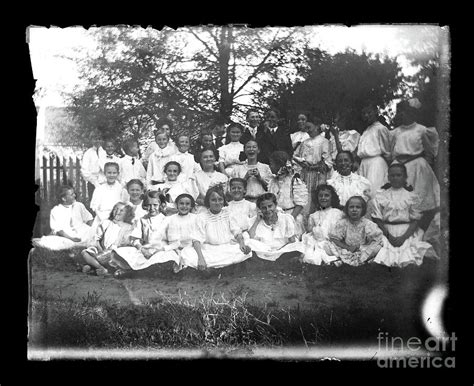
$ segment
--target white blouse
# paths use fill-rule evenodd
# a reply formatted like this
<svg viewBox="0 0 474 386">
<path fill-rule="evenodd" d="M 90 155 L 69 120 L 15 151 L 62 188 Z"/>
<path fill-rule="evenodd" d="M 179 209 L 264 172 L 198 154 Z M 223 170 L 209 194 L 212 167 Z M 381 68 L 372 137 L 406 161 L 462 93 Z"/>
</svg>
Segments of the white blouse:
<svg viewBox="0 0 474 386">
<path fill-rule="evenodd" d="M 279 212 L 277 222 L 271 225 L 267 225 L 263 219 L 258 224 L 255 231 L 255 239 L 260 241 L 268 245 L 273 248 L 279 248 L 286 244 L 291 237 L 295 236 L 295 222 L 293 216 L 285 213 Z M 251 219 L 252 225 L 255 221 L 255 217 Z"/>
<path fill-rule="evenodd" d="M 354 152 L 357 147 L 359 143 L 360 135 L 356 130 L 346 130 L 339 132 L 339 139 L 342 149 L 346 151 Z M 330 150 L 333 160 L 338 153 L 334 136 L 331 133 L 330 140 Z"/>
<path fill-rule="evenodd" d="M 275 194 L 278 206 L 285 210 L 293 208 L 297 205 L 304 206 L 308 203 L 308 191 L 304 182 L 299 178 L 295 178 L 293 182 L 293 190 L 291 185 L 292 177 L 290 174 L 282 177 L 273 177 L 268 187 L 268 192 Z"/>
<path fill-rule="evenodd" d="M 235 164 L 240 164 L 243 162 L 239 160 L 239 155 L 244 149 L 244 145 L 239 142 L 229 142 L 231 143 L 221 146 L 218 151 L 219 153 L 219 162 L 224 162 L 225 167 Z"/>
<path fill-rule="evenodd" d="M 242 231 L 248 230 L 252 223 L 250 223 L 250 218 L 256 216 L 257 211 L 255 203 L 243 199 L 239 201 L 232 200 L 228 202 L 228 206 L 230 214 L 234 217 Z"/>
<path fill-rule="evenodd" d="M 329 240 L 329 231 L 334 227 L 338 220 L 344 217 L 344 214 L 342 210 L 335 208 L 325 208 L 317 211 L 311 214 L 308 219 L 308 227 L 311 231 L 314 238 L 318 241 Z"/>
<path fill-rule="evenodd" d="M 232 174 L 232 178 L 244 178 L 248 171 L 256 168 L 259 172 L 261 177 L 268 185 L 271 180 L 273 175 L 269 166 L 269 165 L 259 162 L 255 165 L 249 165 L 247 160 L 241 165 L 236 165 L 233 170 Z M 255 176 L 252 176 L 247 179 L 246 195 L 252 197 L 257 197 L 266 192 L 262 185 Z"/>
<path fill-rule="evenodd" d="M 333 186 L 337 193 L 339 197 L 341 205 L 345 205 L 348 199 L 352 196 L 358 195 L 363 197 L 367 202 L 370 198 L 371 193 L 371 184 L 365 177 L 351 172 L 351 174 L 347 176 L 341 176 L 338 172 L 334 171 L 331 179 L 327 181 L 328 184 Z"/>
<path fill-rule="evenodd" d="M 187 152 L 183 153 L 179 152 L 174 154 L 171 158 L 172 161 L 177 161 L 181 166 L 181 172 L 178 177 L 178 181 L 185 182 L 192 177 L 195 172 L 202 170 L 199 164 L 195 162 L 193 155 Z"/>
<path fill-rule="evenodd" d="M 378 121 L 368 127 L 362 134 L 359 141 L 357 154 L 360 158 L 364 158 L 378 156 L 384 156 L 386 157 L 390 155 L 390 133 L 388 129 Z"/>
<path fill-rule="evenodd" d="M 406 126 L 400 126 L 394 129 L 391 133 L 391 141 L 393 150 L 392 155 L 395 157 L 399 155 L 415 155 L 424 151 L 429 155 L 436 156 L 438 152 L 439 140 L 439 136 L 435 128 L 433 127 L 428 128 L 415 122 L 413 124 Z"/>
<path fill-rule="evenodd" d="M 128 194 L 127 192 L 118 181 L 116 181 L 111 185 L 106 182 L 102 183 L 94 190 L 90 204 L 90 208 L 95 212 L 99 218 L 99 220 L 103 220 L 107 219 L 114 206 L 118 202 L 128 202 Z"/>
<path fill-rule="evenodd" d="M 164 168 L 167 162 L 171 161 L 176 152 L 176 148 L 169 144 L 164 148 L 158 148 L 153 152 L 149 158 L 148 162 L 146 179 L 147 181 L 147 186 L 152 187 L 151 180 L 160 181 L 164 181 L 165 177 Z"/>
<path fill-rule="evenodd" d="M 217 185 L 222 184 L 223 190 L 226 191 L 226 186 L 228 179 L 228 177 L 222 173 L 215 171 L 208 173 L 201 170 L 194 173 L 194 177 L 192 180 L 194 185 L 195 183 L 195 188 L 199 194 L 205 197 L 207 190 L 211 187 Z"/>
<path fill-rule="evenodd" d="M 229 244 L 237 235 L 241 234 L 241 230 L 236 221 L 230 213 L 227 207 L 225 207 L 217 214 L 213 214 L 209 209 L 197 215 L 196 226 L 194 231 L 192 234 L 192 239 L 195 240 L 213 245 Z"/>
<path fill-rule="evenodd" d="M 70 205 L 59 204 L 52 208 L 50 214 L 50 227 L 54 235 L 61 230 L 66 232 L 75 234 L 82 229 L 87 222 L 93 220 L 93 217 L 81 202 L 75 202 Z"/>
<path fill-rule="evenodd" d="M 329 151 L 329 142 L 324 136 L 324 134 L 320 134 L 314 138 L 309 138 L 303 141 L 297 149 L 294 156 L 298 157 L 312 164 L 316 164 L 322 160 L 325 162 L 328 167 L 332 167 L 332 158 Z"/>
<path fill-rule="evenodd" d="M 169 244 L 174 243 L 178 243 L 183 247 L 191 244 L 191 234 L 195 231 L 197 215 L 192 213 L 188 213 L 187 215 L 174 214 L 165 218 L 161 226 L 162 239 L 167 241 Z"/>
<path fill-rule="evenodd" d="M 395 189 L 392 187 L 386 190 L 378 190 L 373 201 L 372 217 L 388 222 L 402 221 L 403 222 L 409 222 L 413 220 L 419 220 L 421 217 L 421 213 L 419 209 L 420 197 L 414 192 L 410 192 L 403 188 Z"/>
<path fill-rule="evenodd" d="M 303 131 L 297 131 L 297 132 L 290 134 L 290 136 L 293 148 L 298 142 L 302 143 L 302 142 L 310 137 L 308 133 Z"/>
</svg>

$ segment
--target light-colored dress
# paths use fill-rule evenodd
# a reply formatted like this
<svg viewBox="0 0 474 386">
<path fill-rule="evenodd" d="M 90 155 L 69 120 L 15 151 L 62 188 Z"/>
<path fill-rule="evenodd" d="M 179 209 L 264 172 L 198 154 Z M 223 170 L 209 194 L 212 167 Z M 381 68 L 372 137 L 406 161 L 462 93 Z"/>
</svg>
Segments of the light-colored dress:
<svg viewBox="0 0 474 386">
<path fill-rule="evenodd" d="M 142 162 L 144 163 L 148 163 L 150 156 L 157 150 L 161 148 L 158 145 L 154 139 L 147 147 L 143 154 L 142 158 Z M 167 147 L 171 147 L 174 153 L 180 152 L 179 151 L 176 145 L 172 139 L 170 139 Z"/>
<path fill-rule="evenodd" d="M 233 170 L 236 165 L 241 165 L 243 162 L 239 160 L 239 156 L 241 152 L 245 149 L 243 144 L 239 142 L 229 142 L 231 143 L 221 146 L 218 151 L 219 153 L 219 162 L 224 162 L 225 171 L 229 177 L 231 175 Z"/>
<path fill-rule="evenodd" d="M 157 148 L 150 156 L 148 162 L 146 179 L 148 189 L 153 190 L 158 190 L 161 184 L 157 184 L 153 185 L 152 181 L 165 181 L 164 165 L 173 159 L 172 158 L 176 153 L 176 147 L 171 146 L 169 143 L 165 148 Z"/>
<path fill-rule="evenodd" d="M 194 173 L 194 178 L 191 179 L 193 186 L 193 192 L 196 192 L 204 198 L 206 194 L 208 189 L 212 187 L 217 185 L 221 185 L 224 192 L 226 191 L 226 186 L 228 179 L 228 177 L 222 173 L 216 171 L 208 172 L 201 170 Z M 206 212 L 207 208 L 203 207 L 205 206 L 196 205 L 196 209 L 197 213 Z"/>
<path fill-rule="evenodd" d="M 332 167 L 332 159 L 329 150 L 329 141 L 324 137 L 324 133 L 312 138 L 306 139 L 296 150 L 293 158 L 300 161 L 304 160 L 314 165 L 322 160 L 330 170 Z M 306 167 L 301 167 L 301 176 L 307 187 L 308 191 L 308 204 L 305 209 L 305 213 L 308 214 L 311 210 L 312 203 L 311 200 L 311 193 L 316 189 L 318 185 L 326 183 L 327 172 L 321 172 L 317 170 L 311 170 Z"/>
<path fill-rule="evenodd" d="M 237 201 L 232 200 L 228 202 L 228 208 L 230 213 L 234 218 L 242 231 L 243 232 L 248 230 L 252 224 L 250 221 L 252 218 L 256 216 L 257 212 L 256 204 L 245 199 L 241 199 L 243 200 Z"/>
<path fill-rule="evenodd" d="M 308 191 L 304 182 L 299 178 L 289 174 L 273 177 L 272 178 L 268 186 L 268 192 L 275 194 L 277 201 L 277 205 L 286 213 L 291 214 L 295 206 L 299 205 L 304 208 L 308 202 Z M 302 212 L 295 218 L 295 233 L 298 240 L 305 231 L 304 220 Z"/>
<path fill-rule="evenodd" d="M 170 160 L 178 162 L 181 166 L 181 172 L 178 177 L 178 181 L 182 182 L 186 182 L 192 177 L 194 173 L 201 170 L 201 168 L 199 164 L 195 162 L 193 155 L 187 152 L 183 153 L 178 151 L 178 152 L 174 154 Z"/>
<path fill-rule="evenodd" d="M 311 138 L 310 137 L 308 133 L 303 131 L 298 131 L 291 134 L 290 135 L 291 140 L 293 149 L 294 149 L 297 143 L 299 142 L 300 144 L 307 139 Z"/>
<path fill-rule="evenodd" d="M 338 136 L 339 134 L 339 140 L 343 151 L 349 151 L 353 153 L 356 149 L 359 143 L 360 138 L 360 134 L 355 130 L 346 130 L 342 131 L 339 131 Z M 334 136 L 330 133 L 330 150 L 332 158 L 335 160 L 337 153 L 338 153 Z"/>
<path fill-rule="evenodd" d="M 408 228 L 410 222 L 421 218 L 421 214 L 418 208 L 420 199 L 416 193 L 410 192 L 403 188 L 395 189 L 392 187 L 386 190 L 379 190 L 376 194 L 373 203 L 373 210 L 372 217 L 383 221 L 388 231 L 392 236 L 397 237 L 402 236 Z M 429 243 L 422 241 L 424 232 L 419 227 L 415 233 L 404 242 L 402 246 L 398 247 L 391 245 L 387 238 L 383 235 L 383 246 L 375 258 L 374 262 L 388 266 L 403 267 L 410 264 L 422 265 L 424 254 L 432 247 Z M 398 224 L 389 224 L 393 222 L 401 222 Z"/>
<path fill-rule="evenodd" d="M 368 179 L 375 191 L 381 188 L 387 181 L 387 175 L 388 165 L 384 158 L 390 157 L 390 131 L 378 121 L 368 127 L 362 134 L 359 141 L 357 155 L 362 159 L 357 173 Z"/>
<path fill-rule="evenodd" d="M 295 231 L 295 222 L 292 215 L 280 212 L 276 223 L 268 226 L 263 219 L 259 221 L 255 231 L 255 237 L 247 241 L 247 245 L 255 252 L 258 257 L 265 260 L 274 261 L 278 259 L 282 254 L 290 252 L 298 252 L 302 253 L 304 250 L 304 245 L 302 242 L 298 241 L 291 243 L 287 243 L 291 237 L 296 236 Z M 250 220 L 252 224 L 255 222 L 256 216 Z"/>
<path fill-rule="evenodd" d="M 159 185 L 159 188 L 163 195 L 166 197 L 167 207 L 172 208 L 176 208 L 175 199 L 181 194 L 187 193 L 191 195 L 196 200 L 198 193 L 195 187 L 194 181 L 189 180 L 184 182 L 176 181 L 167 181 L 164 183 Z"/>
<path fill-rule="evenodd" d="M 197 215 L 196 226 L 192 235 L 192 239 L 200 242 L 202 253 L 208 268 L 219 268 L 233 264 L 239 263 L 251 257 L 251 253 L 245 254 L 241 251 L 238 243 L 234 237 L 242 233 L 235 219 L 231 216 L 227 207 L 224 207 L 218 214 L 214 214 L 208 210 Z M 187 246 L 181 252 L 182 262 L 185 267 L 197 268 L 198 264 L 198 255 L 193 246 Z"/>
<path fill-rule="evenodd" d="M 164 263 L 168 261 L 173 261 L 176 263 L 175 267 L 180 267 L 180 259 L 179 255 L 174 249 L 180 246 L 173 240 L 170 244 L 167 239 L 169 235 L 169 219 L 174 216 L 166 217 L 161 213 L 156 216 L 151 217 L 147 215 L 141 218 L 134 228 L 130 236 L 132 243 L 134 239 L 139 239 L 142 245 L 146 247 L 160 249 L 147 259 L 140 250 L 132 246 L 127 246 L 115 249 L 116 254 L 127 263 L 132 270 L 141 270 L 156 264 Z M 193 215 L 185 220 L 192 220 L 189 222 L 188 231 L 193 227 Z M 119 259 L 118 265 L 121 266 Z"/>
<path fill-rule="evenodd" d="M 132 202 L 128 201 L 127 203 L 128 205 L 133 207 L 134 209 L 134 213 L 133 226 L 134 224 L 135 226 L 139 219 L 148 214 L 148 212 L 147 210 L 143 208 L 142 203 L 143 205 L 143 199 L 141 202 L 137 204 L 133 204 Z"/>
<path fill-rule="evenodd" d="M 431 167 L 425 157 L 431 158 L 437 155 L 439 141 L 439 137 L 435 128 L 428 128 L 415 122 L 408 126 L 399 126 L 391 132 L 392 136 L 392 157 L 395 158 L 399 156 L 425 154 L 405 164 L 408 176 L 407 183 L 413 186 L 415 192 L 421 199 L 419 210 L 424 211 L 436 208 L 440 206 L 440 189 L 438 181 Z M 397 163 L 400 161 L 394 160 L 393 163 Z"/>
<path fill-rule="evenodd" d="M 259 162 L 255 165 L 249 165 L 247 160 L 241 165 L 235 165 L 232 173 L 231 178 L 244 178 L 248 171 L 254 169 L 258 169 L 261 177 L 268 185 L 273 175 L 269 166 L 269 165 Z M 245 199 L 255 201 L 261 195 L 267 192 L 260 183 L 255 176 L 250 176 L 247 180 L 246 194 Z"/>
<path fill-rule="evenodd" d="M 90 204 L 90 207 L 96 214 L 94 221 L 92 225 L 95 231 L 100 223 L 108 218 L 115 204 L 119 202 L 128 202 L 128 193 L 118 181 L 115 181 L 113 185 L 106 182 L 102 183 L 94 190 Z"/>
<path fill-rule="evenodd" d="M 329 237 L 342 241 L 351 246 L 357 246 L 360 248 L 355 252 L 351 252 L 343 248 L 339 247 L 330 241 L 329 246 L 329 250 L 331 254 L 337 257 L 344 263 L 353 266 L 359 266 L 364 264 L 376 256 L 376 255 L 381 248 L 383 243 L 382 238 L 383 234 L 379 227 L 373 222 L 364 217 L 360 219 L 357 223 L 353 223 L 345 217 L 336 222 L 335 226 L 329 231 Z"/>
<path fill-rule="evenodd" d="M 362 196 L 367 202 L 371 197 L 371 192 L 372 188 L 370 182 L 364 177 L 355 173 L 351 172 L 351 174 L 347 176 L 340 175 L 338 172 L 334 172 L 331 179 L 327 180 L 327 184 L 333 186 L 340 199 L 340 203 L 343 207 L 349 198 L 353 196 Z"/>
<path fill-rule="evenodd" d="M 344 214 L 342 210 L 335 208 L 327 208 L 325 209 L 319 210 L 311 214 L 308 219 L 308 228 L 312 230 L 301 237 L 305 245 L 305 249 L 303 258 L 303 262 L 317 265 L 328 264 L 338 259 L 331 254 L 329 243 L 329 232 L 335 225 L 338 221 L 344 217 Z"/>
<path fill-rule="evenodd" d="M 119 160 L 120 172 L 119 178 L 121 183 L 125 186 L 129 181 L 133 179 L 137 179 L 146 185 L 146 171 L 141 161 L 138 157 L 134 157 L 127 155 L 125 155 Z"/>
</svg>

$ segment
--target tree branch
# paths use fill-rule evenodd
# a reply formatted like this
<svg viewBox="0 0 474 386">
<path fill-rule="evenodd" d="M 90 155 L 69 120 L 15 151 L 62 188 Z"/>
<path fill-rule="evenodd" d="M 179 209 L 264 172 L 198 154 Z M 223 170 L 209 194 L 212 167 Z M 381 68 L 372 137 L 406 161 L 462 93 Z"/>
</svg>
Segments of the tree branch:
<svg viewBox="0 0 474 386">
<path fill-rule="evenodd" d="M 209 52 L 209 53 L 213 55 L 217 60 L 218 62 L 219 58 L 218 55 L 214 52 L 208 44 L 202 39 L 190 28 L 188 28 L 189 32 L 204 45 Z"/>
</svg>

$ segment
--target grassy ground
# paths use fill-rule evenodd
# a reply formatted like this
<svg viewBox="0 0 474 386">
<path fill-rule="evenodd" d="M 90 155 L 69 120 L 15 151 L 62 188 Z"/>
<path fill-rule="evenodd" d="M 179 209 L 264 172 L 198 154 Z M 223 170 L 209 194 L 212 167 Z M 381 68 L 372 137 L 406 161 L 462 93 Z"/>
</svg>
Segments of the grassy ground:
<svg viewBox="0 0 474 386">
<path fill-rule="evenodd" d="M 173 274 L 169 267 L 147 271 L 125 280 L 87 275 L 76 271 L 75 260 L 65 253 L 50 254 L 35 252 L 30 261 L 30 283 L 31 297 L 29 346 L 39 348 L 219 348 L 312 346 L 354 343 L 376 344 L 379 331 L 406 338 L 413 336 L 423 338 L 425 334 L 420 315 L 421 304 L 428 290 L 440 278 L 440 265 L 428 261 L 420 267 L 408 267 L 404 269 L 390 269 L 377 265 L 358 267 L 324 267 L 304 265 L 292 259 L 283 259 L 273 263 L 253 258 L 237 266 L 228 267 L 205 274 L 189 269 Z"/>
</svg>

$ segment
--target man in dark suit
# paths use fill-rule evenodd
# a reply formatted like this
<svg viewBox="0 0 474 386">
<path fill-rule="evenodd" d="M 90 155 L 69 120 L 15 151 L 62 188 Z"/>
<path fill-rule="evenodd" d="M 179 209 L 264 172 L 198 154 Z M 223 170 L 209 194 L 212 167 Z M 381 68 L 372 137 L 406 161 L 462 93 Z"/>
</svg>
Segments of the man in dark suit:
<svg viewBox="0 0 474 386">
<path fill-rule="evenodd" d="M 260 121 L 260 117 L 258 111 L 252 109 L 247 112 L 247 118 L 246 116 L 247 124 L 245 127 L 244 131 L 240 140 L 241 143 L 245 145 L 249 140 L 256 140 L 257 132 Z"/>
<path fill-rule="evenodd" d="M 269 164 L 269 158 L 272 153 L 278 150 L 288 153 L 290 160 L 293 154 L 293 150 L 289 132 L 283 127 L 279 126 L 279 112 L 275 109 L 271 109 L 266 113 L 264 125 L 259 128 L 256 139 L 260 150 L 258 161 L 264 163 Z"/>
</svg>

